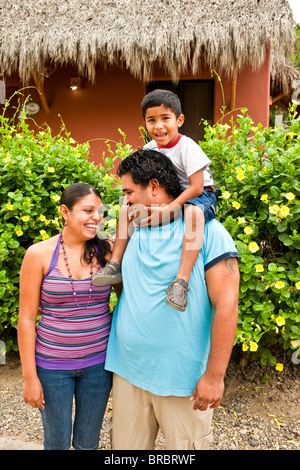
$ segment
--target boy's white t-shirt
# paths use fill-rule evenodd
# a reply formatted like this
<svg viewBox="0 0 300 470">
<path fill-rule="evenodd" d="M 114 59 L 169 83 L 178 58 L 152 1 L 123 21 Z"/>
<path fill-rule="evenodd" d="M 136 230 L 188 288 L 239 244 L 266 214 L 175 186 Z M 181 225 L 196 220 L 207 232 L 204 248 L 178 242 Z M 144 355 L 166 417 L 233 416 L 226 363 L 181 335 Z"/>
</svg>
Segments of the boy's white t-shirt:
<svg viewBox="0 0 300 470">
<path fill-rule="evenodd" d="M 188 178 L 197 171 L 203 170 L 204 182 L 204 186 L 213 186 L 213 179 L 208 169 L 211 161 L 203 151 L 199 145 L 189 137 L 179 134 L 174 143 L 168 146 L 164 147 L 159 146 L 155 140 L 153 140 L 144 146 L 145 149 L 149 149 L 158 150 L 170 158 L 175 168 L 180 181 L 181 186 L 184 190 L 190 186 Z"/>
</svg>

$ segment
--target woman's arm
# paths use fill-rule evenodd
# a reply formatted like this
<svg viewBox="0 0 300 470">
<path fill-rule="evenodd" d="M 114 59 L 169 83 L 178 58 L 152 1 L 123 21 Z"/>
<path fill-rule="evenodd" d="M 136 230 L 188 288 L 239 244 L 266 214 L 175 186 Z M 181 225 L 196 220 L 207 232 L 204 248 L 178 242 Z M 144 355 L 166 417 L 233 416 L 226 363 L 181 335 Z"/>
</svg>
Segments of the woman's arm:
<svg viewBox="0 0 300 470">
<path fill-rule="evenodd" d="M 43 391 L 36 372 L 35 353 L 36 327 L 36 323 L 39 306 L 40 292 L 43 274 L 42 260 L 45 259 L 37 246 L 32 246 L 27 251 L 24 257 L 20 273 L 20 300 L 18 330 L 18 340 L 24 383 L 23 397 L 25 402 L 30 404 L 34 407 L 44 408 L 43 401 L 44 403 Z"/>
</svg>

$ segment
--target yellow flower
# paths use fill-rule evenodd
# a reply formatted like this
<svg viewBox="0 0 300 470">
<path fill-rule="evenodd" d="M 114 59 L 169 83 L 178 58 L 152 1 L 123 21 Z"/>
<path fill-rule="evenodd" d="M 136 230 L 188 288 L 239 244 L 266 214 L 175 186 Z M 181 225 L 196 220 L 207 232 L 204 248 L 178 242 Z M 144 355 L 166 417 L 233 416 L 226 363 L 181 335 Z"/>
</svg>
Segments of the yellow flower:
<svg viewBox="0 0 300 470">
<path fill-rule="evenodd" d="M 281 289 L 285 287 L 285 283 L 281 281 L 277 281 L 274 286 L 275 287 L 279 289 Z"/>
<path fill-rule="evenodd" d="M 238 217 L 238 224 L 242 224 L 247 222 L 246 221 L 244 217 Z"/>
<path fill-rule="evenodd" d="M 7 204 L 6 207 L 7 210 L 13 210 L 14 209 L 14 205 L 12 204 Z"/>
<path fill-rule="evenodd" d="M 29 216 L 23 216 L 21 217 L 22 221 L 27 222 L 31 219 L 30 218 Z"/>
<path fill-rule="evenodd" d="M 286 324 L 284 323 L 286 323 L 284 318 L 281 316 L 279 316 L 276 318 L 276 322 L 278 326 L 282 326 Z"/>
<path fill-rule="evenodd" d="M 235 209 L 239 209 L 241 205 L 239 202 L 235 201 L 234 202 L 233 200 L 232 205 Z"/>
<path fill-rule="evenodd" d="M 275 205 L 269 207 L 269 212 L 272 214 L 277 214 L 280 209 L 278 205 L 275 204 Z"/>
<path fill-rule="evenodd" d="M 291 201 L 295 199 L 295 195 L 291 192 L 287 193 L 286 192 L 285 197 L 290 201 Z"/>
<path fill-rule="evenodd" d="M 56 194 L 54 195 L 52 195 L 52 199 L 54 202 L 58 202 L 60 200 L 60 196 Z"/>
<path fill-rule="evenodd" d="M 45 230 L 40 230 L 40 232 L 39 232 L 42 237 L 43 240 L 47 240 L 45 239 L 49 238 L 49 236 Z"/>
<path fill-rule="evenodd" d="M 295 349 L 299 347 L 300 345 L 300 340 L 292 340 L 291 343 L 292 348 Z"/>
<path fill-rule="evenodd" d="M 18 237 L 19 236 L 23 235 L 23 232 L 20 228 L 19 230 L 15 230 L 15 231 Z"/>
<path fill-rule="evenodd" d="M 254 169 L 254 166 L 253 165 L 249 165 L 248 164 L 247 169 L 250 170 Z M 254 150 L 254 149 L 253 148 L 253 150 Z"/>
<path fill-rule="evenodd" d="M 256 242 L 251 242 L 249 245 L 249 250 L 253 253 L 254 253 L 259 250 L 259 247 Z"/>
<path fill-rule="evenodd" d="M 255 342 L 250 342 L 250 351 L 254 352 L 257 351 L 258 347 L 257 343 Z"/>
<path fill-rule="evenodd" d="M 277 363 L 276 368 L 276 370 L 281 371 L 282 371 L 284 367 L 282 363 Z"/>
<path fill-rule="evenodd" d="M 253 229 L 252 228 L 248 226 L 249 227 L 245 227 L 244 232 L 248 235 L 252 234 L 253 233 Z"/>
<path fill-rule="evenodd" d="M 52 167 L 48 167 L 48 172 L 54 173 L 54 168 Z"/>
<path fill-rule="evenodd" d="M 263 194 L 260 199 L 265 203 L 268 204 L 268 194 Z"/>
<path fill-rule="evenodd" d="M 247 351 L 249 348 L 249 346 L 245 343 L 243 343 L 242 348 L 243 351 Z"/>
<path fill-rule="evenodd" d="M 40 215 L 39 219 L 42 221 L 45 221 L 46 219 L 47 218 L 43 215 Z"/>
<path fill-rule="evenodd" d="M 289 207 L 283 205 L 280 209 L 279 214 L 280 217 L 284 217 L 283 218 L 288 216 L 290 212 L 290 211 Z"/>
<path fill-rule="evenodd" d="M 258 264 L 254 267 L 256 268 L 256 272 L 263 272 L 264 270 L 264 268 L 262 264 Z"/>
<path fill-rule="evenodd" d="M 223 193 L 222 192 L 222 196 L 226 199 L 229 199 L 230 195 L 231 196 L 230 192 L 226 191 Z"/>
<path fill-rule="evenodd" d="M 244 173 L 240 172 L 239 174 L 238 172 L 237 179 L 241 181 L 241 179 L 242 181 L 245 177 Z"/>
<path fill-rule="evenodd" d="M 29 169 L 25 171 L 25 173 L 30 174 L 33 172 Z"/>
<path fill-rule="evenodd" d="M 300 290 L 300 281 L 298 281 L 298 283 L 297 281 L 295 285 L 297 290 Z"/>
</svg>

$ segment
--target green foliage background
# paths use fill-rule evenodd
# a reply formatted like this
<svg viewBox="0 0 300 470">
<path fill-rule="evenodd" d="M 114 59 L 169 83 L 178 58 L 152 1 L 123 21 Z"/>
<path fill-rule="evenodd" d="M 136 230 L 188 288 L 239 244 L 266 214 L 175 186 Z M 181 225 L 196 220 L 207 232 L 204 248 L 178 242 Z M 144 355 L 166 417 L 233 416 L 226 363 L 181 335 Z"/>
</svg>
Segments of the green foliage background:
<svg viewBox="0 0 300 470">
<path fill-rule="evenodd" d="M 289 125 L 282 127 L 270 128 L 255 127 L 245 109 L 231 125 L 219 123 L 214 126 L 206 125 L 205 141 L 200 143 L 202 148 L 213 161 L 211 166 L 216 184 L 219 190 L 217 217 L 224 225 L 233 237 L 240 255 L 239 263 L 241 275 L 238 330 L 235 344 L 241 344 L 243 351 L 250 351 L 255 358 L 259 358 L 262 366 L 269 364 L 276 365 L 278 360 L 273 353 L 276 348 L 291 355 L 300 345 L 300 319 L 299 315 L 300 269 L 299 201 L 300 183 L 300 121 L 295 110 L 296 104 L 291 109 L 288 117 Z"/>
</svg>

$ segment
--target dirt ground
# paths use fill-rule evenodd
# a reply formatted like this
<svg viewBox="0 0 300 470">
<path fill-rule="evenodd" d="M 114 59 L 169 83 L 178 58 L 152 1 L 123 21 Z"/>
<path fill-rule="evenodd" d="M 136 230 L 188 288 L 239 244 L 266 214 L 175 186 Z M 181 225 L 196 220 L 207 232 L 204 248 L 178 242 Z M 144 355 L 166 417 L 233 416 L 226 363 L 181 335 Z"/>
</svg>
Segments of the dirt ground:
<svg viewBox="0 0 300 470">
<path fill-rule="evenodd" d="M 239 354 L 233 353 L 227 372 L 225 380 L 225 392 L 221 405 L 214 412 L 213 430 L 214 434 L 213 450 L 300 450 L 300 365 L 295 365 L 288 358 L 282 372 L 277 371 L 270 367 L 264 370 L 257 364 L 248 359 L 241 362 Z M 20 362 L 17 353 L 7 356 L 5 365 L 0 365 L 0 439 L 17 439 L 35 445 L 42 445 L 42 429 L 39 411 L 33 409 L 22 402 L 22 378 Z M 109 433 L 103 429 L 98 449 L 111 449 Z M 161 434 L 158 438 L 157 449 L 164 449 L 164 440 Z M 106 420 L 110 419 L 111 407 L 107 409 Z M 266 382 L 262 381 L 262 377 L 268 378 Z M 112 414 L 113 412 L 113 398 L 112 400 Z"/>
</svg>

